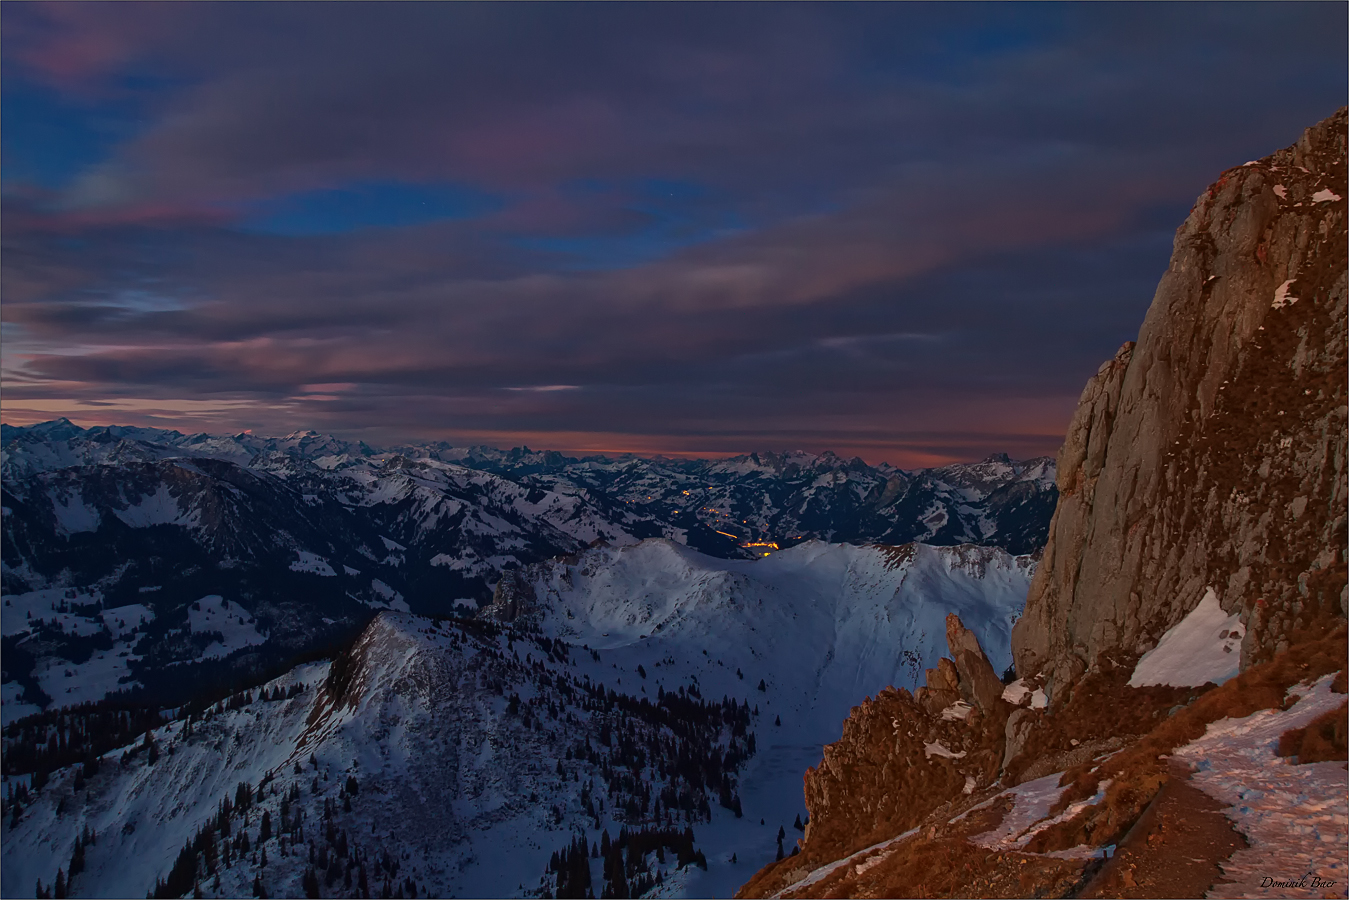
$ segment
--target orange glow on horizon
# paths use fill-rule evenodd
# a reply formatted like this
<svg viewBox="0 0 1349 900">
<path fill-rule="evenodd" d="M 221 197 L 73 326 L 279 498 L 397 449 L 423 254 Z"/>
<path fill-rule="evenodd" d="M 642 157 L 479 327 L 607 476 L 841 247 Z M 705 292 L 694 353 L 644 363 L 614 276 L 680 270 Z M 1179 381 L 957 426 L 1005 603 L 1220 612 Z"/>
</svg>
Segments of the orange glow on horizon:
<svg viewBox="0 0 1349 900">
<path fill-rule="evenodd" d="M 872 466 L 884 463 L 911 470 L 979 460 L 993 452 L 1006 452 L 1014 458 L 1056 454 L 1063 436 L 1032 428 L 1008 434 L 1005 447 L 992 444 L 988 435 L 972 434 L 966 442 L 957 431 L 946 442 L 927 439 L 906 440 L 901 433 L 892 441 L 841 436 L 838 442 L 821 442 L 817 433 L 798 442 L 777 433 L 761 439 L 753 435 L 731 435 L 697 438 L 593 432 L 514 432 L 479 430 L 451 431 L 447 429 L 420 431 L 378 427 L 356 429 L 333 427 L 321 420 L 304 421 L 290 404 L 265 405 L 249 401 L 189 401 L 122 399 L 107 407 L 93 407 L 63 400 L 22 400 L 6 402 L 0 410 L 0 419 L 12 426 L 32 425 L 64 416 L 82 427 L 126 425 L 226 434 L 248 433 L 281 435 L 307 428 L 378 446 L 441 440 L 457 446 L 529 447 L 536 450 L 555 450 L 571 457 L 587 455 L 657 457 L 680 459 L 725 459 L 755 452 L 781 452 L 783 446 L 816 453 L 830 450 L 843 459 L 859 457 Z M 955 448 L 963 443 L 971 447 L 967 452 Z M 733 441 L 740 449 L 723 449 Z"/>
</svg>

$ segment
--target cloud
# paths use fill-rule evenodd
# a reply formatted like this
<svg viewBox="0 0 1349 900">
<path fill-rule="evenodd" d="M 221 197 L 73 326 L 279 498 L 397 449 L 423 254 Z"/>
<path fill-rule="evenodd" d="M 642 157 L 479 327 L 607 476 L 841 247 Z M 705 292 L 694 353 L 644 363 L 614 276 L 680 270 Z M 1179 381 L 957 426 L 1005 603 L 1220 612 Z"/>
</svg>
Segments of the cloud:
<svg viewBox="0 0 1349 900">
<path fill-rule="evenodd" d="M 120 139 L 79 154 L 48 183 L 5 182 L 0 219 L 6 416 L 65 410 L 168 421 L 177 411 L 228 429 L 317 427 L 360 436 L 417 437 L 689 452 L 828 447 L 892 461 L 1054 452 L 1085 378 L 1137 329 L 1189 203 L 1221 170 L 1285 145 L 1342 101 L 1344 7 L 1331 5 L 1151 6 L 750 6 L 410 4 L 361 6 L 7 4 L 0 10 L 7 110 L 17 99 L 70 116 L 119 116 Z M 25 173 L 46 149 L 39 130 L 6 126 L 6 170 Z"/>
</svg>

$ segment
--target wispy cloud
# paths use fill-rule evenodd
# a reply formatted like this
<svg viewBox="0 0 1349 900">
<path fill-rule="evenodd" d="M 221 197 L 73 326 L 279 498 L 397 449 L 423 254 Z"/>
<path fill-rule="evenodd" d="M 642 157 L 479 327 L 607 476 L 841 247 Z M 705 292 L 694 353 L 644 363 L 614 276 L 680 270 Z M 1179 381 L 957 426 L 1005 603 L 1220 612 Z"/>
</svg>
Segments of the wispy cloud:
<svg viewBox="0 0 1349 900">
<path fill-rule="evenodd" d="M 191 422 L 226 429 L 315 427 L 368 437 L 449 439 L 686 453 L 824 446 L 896 462 L 1054 451 L 1085 377 L 1136 331 L 1191 199 L 1224 168 L 1272 151 L 1343 101 L 1345 6 L 1329 4 L 1157 5 L 939 5 L 81 4 L 0 5 L 4 164 L 0 216 L 4 415 Z"/>
</svg>

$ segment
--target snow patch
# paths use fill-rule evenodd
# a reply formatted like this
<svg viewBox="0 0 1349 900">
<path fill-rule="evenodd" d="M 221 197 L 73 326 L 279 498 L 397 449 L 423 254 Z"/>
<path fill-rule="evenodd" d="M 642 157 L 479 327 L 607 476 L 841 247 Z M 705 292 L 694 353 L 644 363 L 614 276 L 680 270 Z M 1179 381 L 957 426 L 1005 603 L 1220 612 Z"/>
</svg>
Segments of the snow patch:
<svg viewBox="0 0 1349 900">
<path fill-rule="evenodd" d="M 1295 296 L 1289 296 L 1289 291 L 1295 279 L 1290 279 L 1281 284 L 1275 293 L 1272 303 L 1272 309 L 1281 309 L 1286 306 L 1290 306 L 1297 302 L 1298 298 Z"/>
<path fill-rule="evenodd" d="M 930 758 L 934 756 L 953 759 L 960 759 L 966 757 L 966 751 L 961 751 L 953 752 L 939 741 L 928 743 L 925 742 L 924 747 L 925 758 Z"/>
<path fill-rule="evenodd" d="M 941 719 L 944 721 L 962 721 L 967 719 L 972 709 L 971 705 L 963 701 L 956 701 L 941 712 Z"/>
<path fill-rule="evenodd" d="M 266 639 L 257 629 L 255 620 L 241 605 L 231 604 L 219 595 L 208 595 L 193 603 L 188 609 L 189 627 L 193 633 L 219 632 L 221 638 L 213 642 L 202 651 L 201 658 L 222 658 L 242 648 L 264 643 Z"/>
<path fill-rule="evenodd" d="M 1343 198 L 1328 189 L 1323 189 L 1313 194 L 1311 199 L 1314 203 L 1338 201 Z"/>
<path fill-rule="evenodd" d="M 1228 615 L 1222 610 L 1215 592 L 1209 587 L 1198 605 L 1179 623 L 1167 631 L 1156 646 L 1140 659 L 1128 684 L 1132 687 L 1155 685 L 1199 686 L 1209 682 L 1221 684 L 1238 674 L 1240 663 L 1240 642 L 1245 630 L 1237 614 Z"/>
<path fill-rule="evenodd" d="M 383 598 L 387 607 L 404 612 L 410 612 L 410 608 L 401 594 L 390 586 L 375 578 L 372 582 L 372 589 Z"/>
<path fill-rule="evenodd" d="M 306 572 L 325 577 L 336 577 L 336 572 L 328 562 L 317 555 L 308 551 L 298 551 L 299 559 L 290 563 L 290 570 L 297 572 Z"/>
<path fill-rule="evenodd" d="M 1026 697 L 1032 693 L 1030 688 L 1026 685 L 1023 678 L 1017 680 L 1006 686 L 1002 694 L 1002 699 L 1010 704 L 1014 706 L 1019 706 Z"/>
<path fill-rule="evenodd" d="M 803 889 L 819 882 L 841 868 L 853 864 L 857 860 L 862 860 L 856 863 L 856 871 L 863 872 L 881 862 L 894 850 L 896 845 L 917 833 L 919 829 L 913 828 L 895 837 L 877 843 L 838 860 L 811 871 L 805 878 L 786 887 L 781 891 L 771 896 L 773 900 L 779 900 L 786 891 L 797 893 Z M 877 851 L 883 851 L 876 856 L 869 859 L 863 858 Z"/>
<path fill-rule="evenodd" d="M 113 509 L 114 515 L 128 526 L 137 528 L 163 524 L 190 526 L 197 524 L 198 516 L 194 513 L 183 513 L 177 499 L 170 492 L 167 484 L 161 483 L 154 493 L 143 496 L 138 502 L 120 510 Z"/>
<path fill-rule="evenodd" d="M 1013 807 L 996 828 L 970 839 L 972 843 L 987 849 L 1002 851 L 1023 849 L 1036 834 L 1057 823 L 1071 819 L 1084 809 L 1103 800 L 1111 780 L 1103 780 L 1094 796 L 1071 803 L 1057 815 L 1050 817 L 1049 810 L 1067 788 L 1058 785 L 1063 773 L 1056 773 L 1022 784 L 998 797 L 1013 797 Z"/>
</svg>

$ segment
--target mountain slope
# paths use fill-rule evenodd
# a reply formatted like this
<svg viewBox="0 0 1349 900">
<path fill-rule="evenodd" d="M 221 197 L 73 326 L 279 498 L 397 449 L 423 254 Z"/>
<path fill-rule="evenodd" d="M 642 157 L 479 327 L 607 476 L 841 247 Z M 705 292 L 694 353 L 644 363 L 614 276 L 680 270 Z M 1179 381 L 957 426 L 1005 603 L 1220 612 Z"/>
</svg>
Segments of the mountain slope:
<svg viewBox="0 0 1349 900">
<path fill-rule="evenodd" d="M 362 875 L 376 893 L 385 885 L 438 895 L 517 896 L 561 887 L 549 860 L 583 832 L 589 846 L 627 840 L 636 855 L 624 881 L 654 896 L 726 894 L 776 853 L 776 834 L 804 812 L 797 793 L 802 765 L 818 760 L 822 741 L 863 697 L 890 684 L 909 684 L 938 651 L 933 623 L 958 608 L 989 641 L 1005 642 L 1035 564 L 994 548 L 870 547 L 808 543 L 759 561 L 721 561 L 664 539 L 623 547 L 595 547 L 568 559 L 529 565 L 478 619 L 435 619 L 383 611 L 334 662 L 304 665 L 252 694 L 186 713 L 153 731 L 158 759 L 131 747 L 105 753 L 96 773 L 80 778 L 81 765 L 54 770 L 43 788 L 7 805 L 0 877 L 5 895 L 25 895 L 66 867 L 86 824 L 98 838 L 83 848 L 85 871 L 73 881 L 78 895 L 133 896 L 169 877 L 185 839 L 207 827 L 194 864 L 205 896 L 248 896 L 256 876 L 273 895 L 301 895 L 311 866 L 327 894 L 355 895 Z M 228 837 L 220 833 L 221 799 L 235 796 L 242 780 L 255 795 L 248 823 L 234 811 Z M 265 866 L 257 849 L 263 809 L 272 829 Z M 587 862 L 594 894 L 606 883 L 601 859 Z M 223 866 L 224 840 L 232 841 L 233 864 Z M 249 832 L 250 848 L 239 858 L 241 830 Z M 216 872 L 206 869 L 210 843 Z"/>
</svg>

